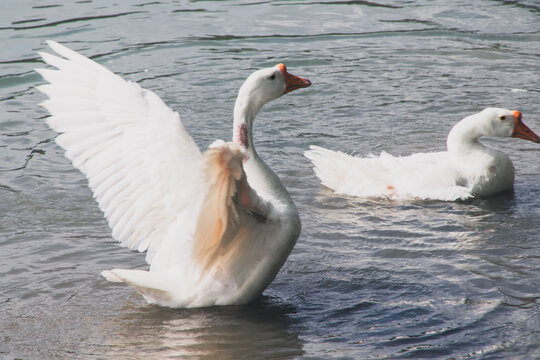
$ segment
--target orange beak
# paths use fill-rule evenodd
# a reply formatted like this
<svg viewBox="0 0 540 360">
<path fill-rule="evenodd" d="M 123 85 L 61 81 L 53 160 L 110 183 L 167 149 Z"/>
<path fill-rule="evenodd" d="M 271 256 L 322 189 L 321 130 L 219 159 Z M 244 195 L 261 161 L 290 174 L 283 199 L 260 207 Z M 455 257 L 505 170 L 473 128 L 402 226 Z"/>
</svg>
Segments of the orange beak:
<svg viewBox="0 0 540 360">
<path fill-rule="evenodd" d="M 300 77 L 291 74 L 287 72 L 286 66 L 283 64 L 279 64 L 278 66 L 282 73 L 283 74 L 286 86 L 284 92 L 284 94 L 288 93 L 300 88 L 304 88 L 310 86 L 311 84 L 310 80 Z"/>
<path fill-rule="evenodd" d="M 513 132 L 511 136 L 514 137 L 532 141 L 536 143 L 540 143 L 540 137 L 535 133 L 526 125 L 522 121 L 522 114 L 518 111 L 513 111 L 515 125 Z"/>
</svg>

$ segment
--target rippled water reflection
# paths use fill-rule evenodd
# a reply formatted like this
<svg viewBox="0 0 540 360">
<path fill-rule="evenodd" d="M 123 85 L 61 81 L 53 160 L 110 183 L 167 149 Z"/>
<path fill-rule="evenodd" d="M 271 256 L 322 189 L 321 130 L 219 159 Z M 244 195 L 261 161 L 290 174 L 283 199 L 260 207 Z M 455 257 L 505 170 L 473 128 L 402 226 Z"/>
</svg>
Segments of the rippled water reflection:
<svg viewBox="0 0 540 360">
<path fill-rule="evenodd" d="M 0 245 L 0 337 L 0 357 L 8 359 L 126 359 L 141 358 L 232 359 L 501 358 L 540 358 L 539 259 L 540 195 L 538 145 L 520 140 L 486 140 L 510 154 L 517 170 L 514 193 L 460 203 L 365 201 L 337 196 L 320 186 L 302 152 L 311 144 L 363 155 L 384 149 L 396 155 L 443 149 L 447 132 L 459 118 L 491 105 L 521 110 L 529 127 L 540 132 L 540 61 L 539 7 L 536 1 L 262 1 L 122 1 L 93 0 L 68 3 L 46 1 L 6 2 L 0 13 L 0 36 L 4 50 L 0 54 Z M 146 268 L 143 256 L 117 246 L 81 175 L 73 169 L 53 141 L 55 134 L 44 125 L 45 112 L 36 106 L 43 98 L 33 87 L 42 81 L 31 69 L 40 65 L 35 51 L 45 50 L 44 39 L 54 39 L 82 52 L 122 75 L 154 91 L 182 115 L 184 123 L 200 146 L 231 137 L 232 109 L 237 90 L 251 70 L 284 61 L 294 73 L 311 79 L 312 87 L 285 97 L 264 108 L 255 125 L 255 142 L 261 156 L 275 169 L 292 195 L 302 216 L 303 232 L 287 263 L 260 301 L 249 306 L 186 310 L 172 310 L 146 305 L 143 299 L 126 287 L 111 284 L 99 277 L 100 270 L 112 268 Z"/>
</svg>

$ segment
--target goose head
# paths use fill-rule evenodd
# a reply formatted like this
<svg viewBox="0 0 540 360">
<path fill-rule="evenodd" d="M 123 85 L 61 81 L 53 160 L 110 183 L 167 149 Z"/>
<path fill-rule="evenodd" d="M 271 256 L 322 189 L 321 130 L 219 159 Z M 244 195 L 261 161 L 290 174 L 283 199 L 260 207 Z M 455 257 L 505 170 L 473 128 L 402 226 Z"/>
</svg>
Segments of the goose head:
<svg viewBox="0 0 540 360">
<path fill-rule="evenodd" d="M 285 94 L 301 88 L 309 87 L 312 83 L 307 79 L 290 74 L 284 64 L 279 64 L 273 67 L 257 70 L 249 76 L 241 87 L 239 91 L 234 110 L 234 122 L 233 139 L 243 147 L 247 148 L 251 139 L 251 129 L 254 118 L 263 105 Z"/>
<path fill-rule="evenodd" d="M 447 147 L 450 152 L 465 150 L 474 147 L 479 146 L 478 138 L 482 136 L 501 137 L 514 137 L 532 141 L 540 144 L 540 137 L 536 134 L 526 125 L 522 121 L 522 116 L 519 111 L 500 108 L 486 108 L 481 112 L 468 116 L 454 126 L 450 132 L 447 139 Z"/>
<path fill-rule="evenodd" d="M 273 67 L 257 70 L 249 76 L 239 90 L 238 99 L 250 103 L 250 106 L 258 109 L 268 102 L 274 100 L 283 95 L 294 90 L 307 87 L 311 85 L 311 81 L 288 73 L 285 64 L 279 64 Z"/>
<path fill-rule="evenodd" d="M 499 108 L 487 108 L 478 114 L 482 135 L 486 136 L 501 137 L 514 137 L 532 141 L 540 144 L 540 137 L 531 130 L 528 126 L 523 123 L 521 112 L 514 110 L 510 110 Z"/>
</svg>

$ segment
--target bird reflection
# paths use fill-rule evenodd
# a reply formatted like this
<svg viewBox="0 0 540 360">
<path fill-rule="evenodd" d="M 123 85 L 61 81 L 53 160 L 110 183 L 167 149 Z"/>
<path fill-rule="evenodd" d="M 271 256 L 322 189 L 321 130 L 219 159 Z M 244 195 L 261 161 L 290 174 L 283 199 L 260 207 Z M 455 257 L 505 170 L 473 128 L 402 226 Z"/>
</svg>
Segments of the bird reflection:
<svg viewBox="0 0 540 360">
<path fill-rule="evenodd" d="M 490 198 L 469 200 L 458 202 L 424 201 L 408 201 L 398 202 L 387 200 L 350 198 L 336 195 L 329 190 L 323 188 L 314 200 L 315 204 L 310 210 L 314 213 L 307 215 L 307 222 L 312 218 L 317 219 L 319 230 L 315 236 L 324 236 L 324 229 L 335 229 L 337 223 L 340 231 L 343 235 L 357 237 L 361 235 L 368 243 L 370 239 L 377 239 L 377 247 L 386 245 L 395 246 L 388 241 L 399 239 L 411 239 L 414 243 L 425 242 L 428 246 L 439 242 L 444 238 L 444 244 L 449 248 L 462 246 L 479 242 L 489 241 L 493 232 L 500 231 L 501 223 L 516 211 L 516 200 L 513 192 L 506 192 Z M 399 245 L 406 245 L 410 242 L 406 242 Z M 311 224 L 306 224 L 307 229 Z"/>
<path fill-rule="evenodd" d="M 114 327 L 115 336 L 106 343 L 110 351 L 108 357 L 116 359 L 139 357 L 147 359 L 181 358 L 186 359 L 255 359 L 270 358 L 289 359 L 303 355 L 303 345 L 294 329 L 294 321 L 290 316 L 296 312 L 295 307 L 280 303 L 276 303 L 276 299 L 264 297 L 256 303 L 244 306 L 215 307 L 202 309 L 182 309 L 176 310 L 166 309 L 155 306 L 137 306 L 127 305 L 119 311 L 124 315 L 113 319 L 103 326 Z"/>
</svg>

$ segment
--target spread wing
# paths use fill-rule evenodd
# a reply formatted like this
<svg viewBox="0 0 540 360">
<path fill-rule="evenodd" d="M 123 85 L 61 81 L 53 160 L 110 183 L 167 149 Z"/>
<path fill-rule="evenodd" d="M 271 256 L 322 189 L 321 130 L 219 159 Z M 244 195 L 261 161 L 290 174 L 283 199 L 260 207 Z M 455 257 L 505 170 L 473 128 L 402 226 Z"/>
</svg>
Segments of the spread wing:
<svg viewBox="0 0 540 360">
<path fill-rule="evenodd" d="M 44 61 L 58 70 L 36 69 L 48 83 L 37 88 L 50 98 L 41 104 L 52 114 L 47 120 L 48 125 L 60 134 L 55 141 L 66 150 L 65 155 L 88 179 L 89 185 L 112 230 L 113 237 L 129 248 L 141 251 L 157 249 L 167 230 L 184 208 L 190 204 L 192 193 L 201 176 L 202 156 L 198 148 L 183 126 L 178 113 L 173 111 L 155 94 L 130 81 L 126 81 L 90 59 L 55 42 L 47 41 L 49 47 L 62 57 L 40 53 Z"/>
</svg>

